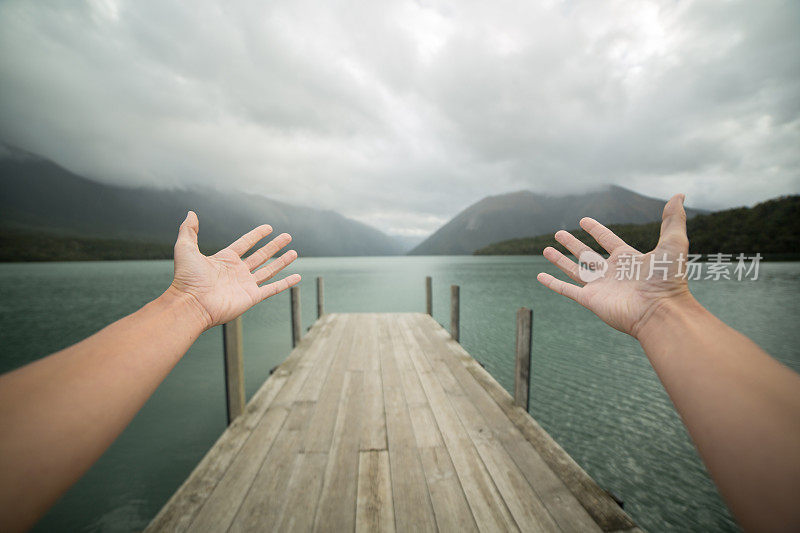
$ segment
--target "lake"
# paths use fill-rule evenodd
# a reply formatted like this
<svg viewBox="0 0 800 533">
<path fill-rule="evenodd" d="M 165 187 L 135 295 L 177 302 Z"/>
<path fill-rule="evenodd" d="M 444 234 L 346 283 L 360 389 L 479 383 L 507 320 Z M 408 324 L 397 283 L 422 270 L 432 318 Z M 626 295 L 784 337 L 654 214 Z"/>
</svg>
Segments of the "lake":
<svg viewBox="0 0 800 533">
<path fill-rule="evenodd" d="M 581 307 L 539 285 L 534 278 L 539 271 L 556 272 L 542 257 L 380 257 L 372 258 L 301 258 L 290 269 L 305 276 L 301 288 L 304 328 L 315 320 L 315 276 L 324 276 L 327 312 L 424 311 L 424 276 L 433 276 L 435 319 L 449 326 L 449 285 L 461 285 L 461 343 L 508 391 L 513 386 L 515 311 L 523 305 L 534 309 L 531 414 L 601 486 L 625 500 L 625 508 L 639 524 L 650 531 L 737 531 L 737 527 L 719 497 L 668 398 L 636 340 L 611 329 Z M 37 525 L 37 531 L 130 531 L 144 528 L 226 427 L 221 330 L 216 328 L 202 335 L 112 447 Z M 0 371 L 6 371 L 74 343 L 143 305 L 166 288 L 172 277 L 172 261 L 0 264 Z M 793 369 L 800 372 L 800 263 L 762 263 L 758 281 L 694 281 L 690 287 L 701 303 Z M 250 397 L 291 350 L 288 294 L 280 294 L 244 314 L 246 392 Z"/>
</svg>

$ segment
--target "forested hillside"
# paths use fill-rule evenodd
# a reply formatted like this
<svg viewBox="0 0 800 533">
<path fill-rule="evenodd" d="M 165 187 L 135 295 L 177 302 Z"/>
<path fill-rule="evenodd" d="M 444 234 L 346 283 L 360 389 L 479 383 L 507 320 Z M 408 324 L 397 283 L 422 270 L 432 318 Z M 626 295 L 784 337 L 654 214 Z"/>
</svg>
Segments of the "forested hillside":
<svg viewBox="0 0 800 533">
<path fill-rule="evenodd" d="M 752 254 L 758 252 L 766 257 L 774 259 L 800 258 L 800 196 L 794 195 L 774 199 L 749 207 L 742 207 L 696 216 L 688 220 L 687 225 L 691 253 L 709 254 L 714 253 L 741 253 Z M 476 251 L 476 255 L 540 255 L 545 247 L 553 246 L 565 252 L 564 248 L 556 242 L 552 234 L 503 241 L 487 246 Z M 609 224 L 609 228 L 639 251 L 651 251 L 658 241 L 660 221 L 642 224 Z M 577 237 L 599 252 L 600 247 L 584 230 L 570 230 Z"/>
</svg>

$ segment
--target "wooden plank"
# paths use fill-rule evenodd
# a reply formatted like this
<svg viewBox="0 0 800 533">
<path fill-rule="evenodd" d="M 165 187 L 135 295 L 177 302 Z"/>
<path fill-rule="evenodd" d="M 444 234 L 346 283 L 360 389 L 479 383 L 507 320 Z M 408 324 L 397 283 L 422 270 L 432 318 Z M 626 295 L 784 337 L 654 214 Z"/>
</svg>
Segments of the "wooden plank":
<svg viewBox="0 0 800 533">
<path fill-rule="evenodd" d="M 167 531 L 183 532 L 188 528 L 196 514 L 245 442 L 263 415 L 261 408 L 269 404 L 287 380 L 287 375 L 273 375 L 252 399 L 244 415 L 237 418 L 220 437 L 196 467 L 187 479 L 175 493 L 146 528 L 146 532 Z"/>
<path fill-rule="evenodd" d="M 226 395 L 227 420 L 229 424 L 244 411 L 246 402 L 245 397 L 244 374 L 242 320 L 240 316 L 227 323 L 223 324 L 224 368 Z"/>
<path fill-rule="evenodd" d="M 443 445 L 426 448 L 420 448 L 419 453 L 424 470 L 438 529 L 443 532 L 456 531 L 462 532 L 479 531 L 447 449 Z"/>
<path fill-rule="evenodd" d="M 378 335 L 385 410 L 388 447 L 394 505 L 395 523 L 398 531 L 436 531 L 436 521 L 427 488 L 425 475 L 420 461 L 415 438 L 397 367 L 396 356 L 396 347 L 393 342 L 391 330 L 396 322 L 395 315 L 381 317 L 378 327 Z"/>
<path fill-rule="evenodd" d="M 442 531 L 478 531 L 476 525 L 462 488 L 445 446 L 429 405 L 425 404 L 409 408 L 421 462 L 422 463 L 438 529 Z"/>
<path fill-rule="evenodd" d="M 463 490 L 449 456 L 432 412 L 415 370 L 402 371 L 402 381 L 420 459 L 426 480 L 437 527 L 441 531 L 477 531 L 477 526 L 465 497 Z M 408 400 L 410 392 L 416 399 L 414 406 Z M 407 355 L 399 358 L 406 360 L 413 367 L 410 359 Z"/>
<path fill-rule="evenodd" d="M 457 381 L 444 362 L 439 359 L 437 351 L 446 350 L 446 345 L 442 343 L 435 345 L 426 341 L 421 330 L 422 325 L 414 321 L 408 329 L 408 334 L 412 336 L 412 349 L 432 359 L 433 375 L 442 382 L 455 383 L 459 388 L 456 394 L 448 394 L 449 400 L 501 495 L 519 528 L 524 531 L 559 531 L 558 526 L 513 460 L 492 433 L 482 416 L 467 397 L 463 395 Z"/>
<path fill-rule="evenodd" d="M 490 394 L 538 452 L 540 456 L 570 490 L 593 519 L 603 531 L 617 531 L 634 527 L 635 523 L 619 506 L 541 427 L 522 408 L 515 406 L 508 393 L 497 384 L 486 380 L 491 377 L 482 373 L 480 367 L 476 368 L 469 366 L 468 370 Z"/>
<path fill-rule="evenodd" d="M 378 351 L 377 331 L 378 319 L 373 316 L 367 319 L 367 329 L 362 335 L 366 338 L 364 370 L 363 374 L 364 414 L 360 447 L 361 451 L 374 450 L 387 450 L 385 413 L 381 372 L 380 359 Z"/>
<path fill-rule="evenodd" d="M 463 425 L 459 419 L 442 386 L 431 372 L 424 369 L 430 366 L 429 361 L 417 351 L 412 349 L 409 353 L 417 371 L 443 439 L 464 491 L 467 500 L 479 529 L 490 531 L 500 530 L 511 531 L 518 530 L 517 526 Z M 413 334 L 407 321 L 400 321 L 401 332 L 408 341 Z"/>
<path fill-rule="evenodd" d="M 296 364 L 299 366 L 315 366 L 317 358 L 324 357 L 336 345 L 331 341 L 340 337 L 343 324 L 346 319 L 343 315 L 333 314 L 327 314 L 315 322 L 304 337 L 300 341 L 297 347 L 292 352 L 300 349 L 302 355 L 301 360 Z"/>
<path fill-rule="evenodd" d="M 493 437 L 499 441 L 516 464 L 551 515 L 563 531 L 598 531 L 599 527 L 566 486 L 550 468 L 495 402 L 467 370 L 455 351 L 458 345 L 448 342 L 441 328 L 434 329 L 430 327 L 430 322 L 422 318 L 420 322 L 418 340 L 427 347 L 432 345 L 443 346 L 445 350 L 429 351 L 430 354 L 440 362 L 447 365 L 466 396 L 470 399 L 482 418 L 489 426 Z"/>
<path fill-rule="evenodd" d="M 353 531 L 355 524 L 357 489 L 358 451 L 360 439 L 359 427 L 362 419 L 362 391 L 363 377 L 361 373 L 347 371 L 344 377 L 343 389 L 335 428 L 314 523 L 314 531 Z"/>
<path fill-rule="evenodd" d="M 294 365 L 299 363 L 305 358 L 306 350 L 315 343 L 318 337 L 325 328 L 329 327 L 342 318 L 340 315 L 330 314 L 326 314 L 312 325 L 306 335 L 302 337 L 300 343 L 294 347 L 287 358 L 278 368 L 289 364 Z"/>
<path fill-rule="evenodd" d="M 324 359 L 330 346 L 330 338 L 340 335 L 342 320 L 335 315 L 327 315 L 316 323 L 322 323 L 321 327 L 312 329 L 315 334 L 313 338 L 309 338 L 310 334 L 303 338 L 291 354 L 298 353 L 302 355 L 294 365 L 294 373 L 299 381 L 287 384 L 287 390 L 275 400 L 290 408 L 294 401 L 306 401 L 311 402 L 316 401 L 314 380 L 320 372 L 325 373 L 326 364 Z M 281 365 L 277 370 L 282 370 Z"/>
<path fill-rule="evenodd" d="M 405 396 L 409 408 L 428 404 L 427 398 L 423 390 L 416 371 L 413 367 L 409 358 L 404 358 L 411 367 L 407 370 L 401 370 L 400 375 Z"/>
<path fill-rule="evenodd" d="M 422 405 L 409 406 L 409 412 L 412 424 L 416 442 L 418 448 L 424 448 L 440 446 L 444 446 L 439 430 L 430 407 L 427 403 Z"/>
<path fill-rule="evenodd" d="M 352 347 L 347 354 L 347 361 L 346 371 L 363 372 L 367 365 L 368 336 L 369 324 L 371 315 L 367 314 L 353 314 L 351 327 L 354 334 L 354 341 Z"/>
<path fill-rule="evenodd" d="M 332 361 L 309 424 L 309 430 L 304 437 L 303 452 L 326 452 L 330 451 L 344 380 L 344 376 L 348 363 L 348 353 L 352 351 L 355 338 L 355 328 L 351 327 L 352 317 L 341 315 L 339 319 L 344 329 L 344 337 L 338 349 L 334 352 Z"/>
<path fill-rule="evenodd" d="M 494 435 L 474 406 L 465 395 L 450 396 L 450 400 L 485 465 L 521 531 L 559 531 L 559 527 L 515 463 Z M 440 361 L 437 366 L 442 365 L 438 370 L 443 373 L 448 371 Z"/>
<path fill-rule="evenodd" d="M 614 501 L 558 444 L 525 410 L 515 405 L 511 396 L 458 344 L 450 342 L 449 347 L 466 369 L 486 392 L 537 452 L 541 458 L 577 499 L 593 520 L 604 531 L 616 531 L 634 528 L 636 524 Z M 439 338 L 449 335 L 441 326 L 421 315 L 418 320 L 426 321 Z"/>
<path fill-rule="evenodd" d="M 314 368 L 313 365 L 298 364 L 289 377 L 286 384 L 274 399 L 273 405 L 280 405 L 290 409 L 297 399 Z M 305 354 L 305 358 L 315 361 L 319 355 L 320 351 L 313 344 Z"/>
<path fill-rule="evenodd" d="M 239 417 L 230 425 L 200 462 L 187 479 L 164 506 L 148 526 L 146 531 L 173 531 L 178 532 L 185 531 L 194 519 L 198 511 L 212 491 L 268 408 L 282 389 L 293 373 L 309 345 L 317 338 L 333 317 L 333 315 L 327 315 L 312 326 L 302 345 L 291 352 L 289 356 L 273 373 L 256 393 L 248 404 L 243 415 Z"/>
<path fill-rule="evenodd" d="M 521 308 L 517 311 L 516 320 L 516 339 L 515 362 L 514 387 L 514 398 L 515 404 L 530 412 L 529 400 L 532 334 L 532 310 L 525 308 Z"/>
<path fill-rule="evenodd" d="M 544 461 L 494 401 L 476 381 L 452 352 L 439 352 L 440 362 L 448 365 L 453 375 L 482 417 L 490 427 L 494 438 L 498 440 L 513 459 L 531 486 L 560 527 L 566 531 L 590 531 L 599 529 L 593 520 L 570 491 Z M 420 327 L 421 336 L 436 335 L 431 329 Z M 455 344 L 451 343 L 445 346 L 449 351 Z M 439 341 L 444 340 L 442 335 L 437 335 Z"/>
<path fill-rule="evenodd" d="M 306 429 L 312 405 L 304 402 L 294 404 L 279 434 L 262 463 L 251 465 L 257 472 L 249 490 L 238 508 L 228 531 L 235 532 L 247 532 L 264 530 L 265 524 L 276 524 L 282 515 L 289 494 L 286 489 L 296 464 L 296 456 L 300 449 L 301 437 Z M 220 529 L 208 529 L 205 531 L 217 531 Z"/>
<path fill-rule="evenodd" d="M 385 450 L 371 450 L 359 452 L 357 504 L 355 532 L 371 532 L 375 531 L 388 532 L 395 531 L 394 515 L 390 474 L 389 453 Z"/>
<path fill-rule="evenodd" d="M 286 488 L 287 498 L 280 517 L 276 522 L 275 531 L 310 531 L 314 525 L 315 512 L 322 486 L 324 473 L 328 459 L 328 453 L 297 453 L 292 475 Z M 268 529 L 266 524 L 262 524 L 258 530 L 262 531 Z"/>
<path fill-rule="evenodd" d="M 297 394 L 296 401 L 318 402 L 324 384 L 328 377 L 331 366 L 337 354 L 341 351 L 348 323 L 346 318 L 338 315 L 331 321 L 332 325 L 320 334 L 318 338 L 309 349 L 317 356 L 307 357 L 299 364 L 310 367 L 309 375 L 303 387 Z"/>
<path fill-rule="evenodd" d="M 287 408 L 273 407 L 267 411 L 259 424 L 252 432 L 233 462 L 199 511 L 189 530 L 202 532 L 227 530 L 256 475 L 257 469 L 253 465 L 260 465 L 268 453 L 288 414 Z"/>
</svg>

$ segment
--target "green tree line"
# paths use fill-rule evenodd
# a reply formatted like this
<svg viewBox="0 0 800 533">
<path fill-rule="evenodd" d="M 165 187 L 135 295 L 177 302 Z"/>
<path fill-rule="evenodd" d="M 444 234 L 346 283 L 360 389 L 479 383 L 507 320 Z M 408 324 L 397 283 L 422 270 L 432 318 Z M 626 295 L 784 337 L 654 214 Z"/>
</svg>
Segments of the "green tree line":
<svg viewBox="0 0 800 533">
<path fill-rule="evenodd" d="M 3 229 L 0 233 L 0 262 L 111 260 L 150 259 L 171 259 L 173 255 L 173 246 L 169 244 L 143 242 L 132 240 L 91 238 Z"/>
</svg>

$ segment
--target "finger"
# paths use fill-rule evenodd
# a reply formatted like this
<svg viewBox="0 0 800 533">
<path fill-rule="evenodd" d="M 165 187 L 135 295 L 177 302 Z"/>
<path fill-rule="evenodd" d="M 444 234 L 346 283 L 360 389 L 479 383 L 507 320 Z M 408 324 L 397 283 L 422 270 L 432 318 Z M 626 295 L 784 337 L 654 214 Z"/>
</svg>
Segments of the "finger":
<svg viewBox="0 0 800 533">
<path fill-rule="evenodd" d="M 245 263 L 251 271 L 257 268 L 269 259 L 278 251 L 283 248 L 291 242 L 292 238 L 288 233 L 283 233 L 259 249 L 244 260 Z"/>
<path fill-rule="evenodd" d="M 294 250 L 290 250 L 274 261 L 268 264 L 262 268 L 254 272 L 256 284 L 260 284 L 270 279 L 279 272 L 294 261 L 297 257 L 297 252 Z"/>
<path fill-rule="evenodd" d="M 558 279 L 547 273 L 538 273 L 537 280 L 544 285 L 554 291 L 575 301 L 580 303 L 579 300 L 582 288 Z"/>
<path fill-rule="evenodd" d="M 592 251 L 590 247 L 585 244 L 568 232 L 564 230 L 561 230 L 555 233 L 555 239 L 572 253 L 574 257 L 579 258 L 580 254 L 588 251 Z"/>
<path fill-rule="evenodd" d="M 300 282 L 301 278 L 300 274 L 293 274 L 278 281 L 264 285 L 259 288 L 261 293 L 262 300 L 266 299 L 287 289 L 288 288 L 293 286 Z"/>
<path fill-rule="evenodd" d="M 675 194 L 667 203 L 664 208 L 662 218 L 662 223 L 660 232 L 659 245 L 671 243 L 688 249 L 688 239 L 686 229 L 686 215 L 683 204 L 685 197 L 683 194 Z"/>
<path fill-rule="evenodd" d="M 178 238 L 176 244 L 189 244 L 197 247 L 198 242 L 199 222 L 197 215 L 193 211 L 189 211 L 185 219 L 181 224 L 179 229 Z"/>
<path fill-rule="evenodd" d="M 580 278 L 578 265 L 567 257 L 564 254 L 552 247 L 546 247 L 543 252 L 543 256 L 549 261 L 556 266 L 576 282 L 583 284 L 583 282 Z"/>
<path fill-rule="evenodd" d="M 605 226 L 592 218 L 585 217 L 580 220 L 580 226 L 586 231 L 607 251 L 611 253 L 618 248 L 627 244 L 624 241 Z"/>
<path fill-rule="evenodd" d="M 255 228 L 249 232 L 243 235 L 228 247 L 231 250 L 241 257 L 245 253 L 261 240 L 272 232 L 272 227 L 268 225 L 262 225 Z"/>
</svg>

